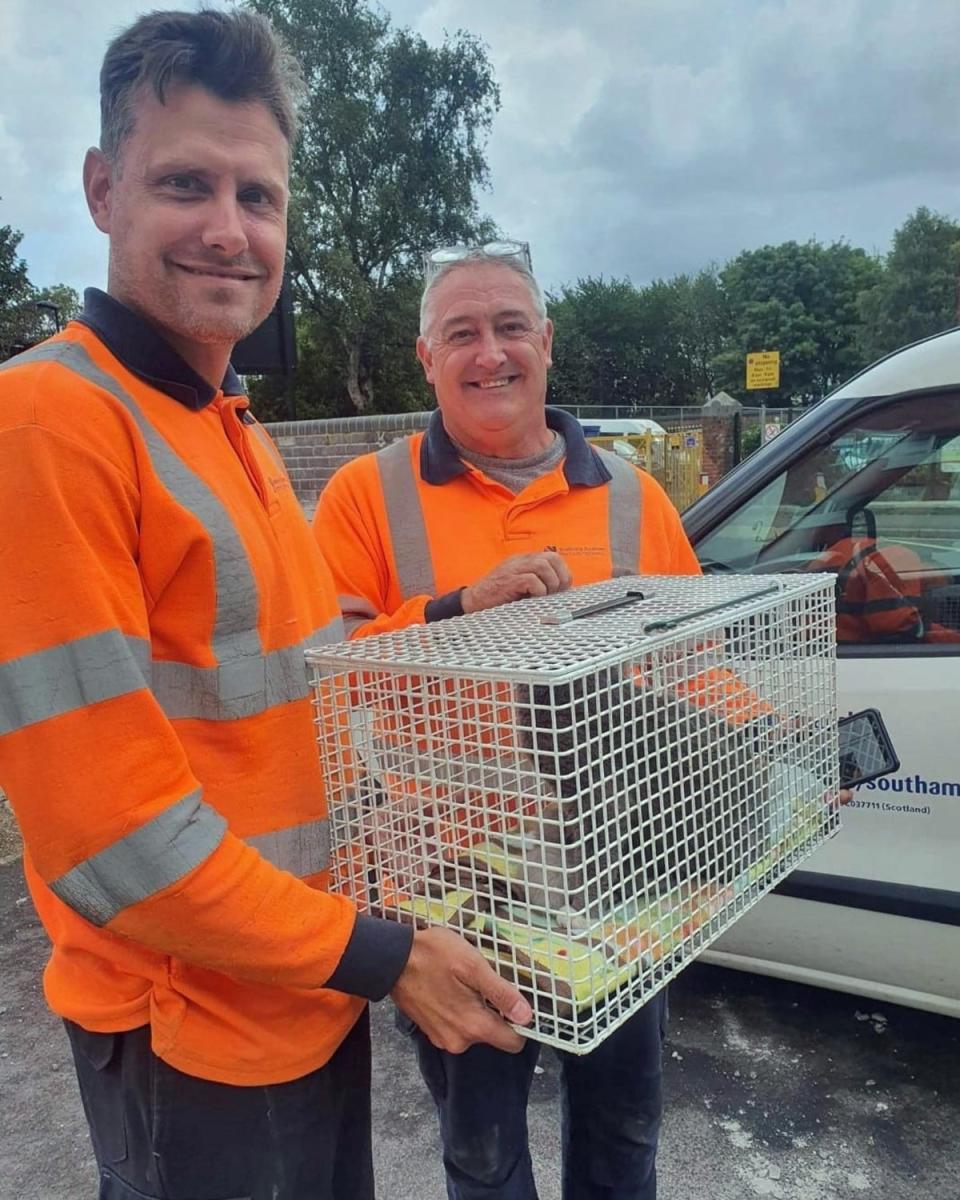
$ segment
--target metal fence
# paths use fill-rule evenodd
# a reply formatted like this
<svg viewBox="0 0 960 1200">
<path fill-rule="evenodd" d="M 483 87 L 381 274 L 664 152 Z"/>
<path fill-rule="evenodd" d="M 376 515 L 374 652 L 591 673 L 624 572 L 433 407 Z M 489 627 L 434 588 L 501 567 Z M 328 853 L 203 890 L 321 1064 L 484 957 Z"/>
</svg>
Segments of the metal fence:
<svg viewBox="0 0 960 1200">
<path fill-rule="evenodd" d="M 807 410 L 787 408 L 752 408 L 744 407 L 739 414 L 741 444 L 740 449 L 742 457 L 769 441 Z"/>
<path fill-rule="evenodd" d="M 702 407 L 698 405 L 686 406 L 614 406 L 558 405 L 581 420 L 597 421 L 601 426 L 604 419 L 645 419 L 654 420 L 667 430 L 693 425 L 699 426 L 702 415 Z"/>
<path fill-rule="evenodd" d="M 682 511 L 696 500 L 705 490 L 702 475 L 702 433 L 699 423 L 665 433 L 626 434 L 614 436 L 588 436 L 590 442 L 613 452 L 653 475 L 665 490 L 677 509 Z"/>
<path fill-rule="evenodd" d="M 680 406 L 612 406 L 560 405 L 564 410 L 584 421 L 596 422 L 602 428 L 604 420 L 642 419 L 655 421 L 669 432 L 701 425 L 703 410 L 702 405 Z M 760 429 L 762 442 L 769 440 L 807 410 L 796 408 L 775 408 L 743 406 L 740 412 L 741 427 L 744 431 Z"/>
</svg>

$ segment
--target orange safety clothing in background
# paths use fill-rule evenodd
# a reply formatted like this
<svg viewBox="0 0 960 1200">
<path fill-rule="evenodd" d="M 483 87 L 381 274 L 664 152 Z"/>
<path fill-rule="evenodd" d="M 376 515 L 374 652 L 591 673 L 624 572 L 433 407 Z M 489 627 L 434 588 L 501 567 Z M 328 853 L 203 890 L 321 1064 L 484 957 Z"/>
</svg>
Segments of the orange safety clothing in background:
<svg viewBox="0 0 960 1200">
<path fill-rule="evenodd" d="M 574 587 L 628 574 L 699 574 L 700 568 L 674 507 L 654 478 L 613 453 L 589 445 L 577 420 L 562 411 L 546 408 L 547 425 L 563 434 L 567 446 L 564 460 L 516 494 L 459 457 L 437 410 L 424 431 L 341 466 L 321 494 L 314 520 L 314 531 L 333 574 L 349 636 L 366 636 L 460 613 L 459 590 L 479 580 L 509 556 L 555 550 L 569 565 Z"/>
<path fill-rule="evenodd" d="M 0 375 L 0 504 L 5 515 L 0 577 L 0 777 L 22 828 L 29 888 L 53 944 L 44 990 L 54 1011 L 93 1032 L 116 1032 L 150 1024 L 155 1054 L 184 1072 L 222 1083 L 262 1085 L 295 1079 L 325 1064 L 352 1027 L 366 998 L 383 996 L 393 985 L 409 955 L 410 929 L 358 915 L 350 901 L 326 892 L 329 838 L 303 651 L 307 645 L 343 637 L 334 591 L 277 452 L 250 413 L 232 371 L 219 391 L 210 387 L 140 318 L 103 293 L 89 291 L 84 315 L 64 333 L 4 365 Z"/>
<path fill-rule="evenodd" d="M 923 599 L 925 590 L 945 585 L 947 581 L 906 546 L 889 544 L 879 547 L 875 539 L 869 536 L 841 538 L 809 566 L 810 571 L 836 572 L 837 614 L 837 639 L 839 643 L 932 642 L 955 642 L 960 640 L 958 631 L 923 618 Z"/>
</svg>

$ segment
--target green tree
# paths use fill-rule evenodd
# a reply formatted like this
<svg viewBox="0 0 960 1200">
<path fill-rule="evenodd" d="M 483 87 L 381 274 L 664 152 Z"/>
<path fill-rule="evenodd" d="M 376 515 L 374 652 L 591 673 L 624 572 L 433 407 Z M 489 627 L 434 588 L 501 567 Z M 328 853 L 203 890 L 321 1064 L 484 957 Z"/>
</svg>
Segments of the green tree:
<svg viewBox="0 0 960 1200">
<path fill-rule="evenodd" d="M 0 360 L 6 358 L 18 348 L 36 343 L 55 331 L 56 325 L 51 305 L 58 310 L 61 325 L 79 312 L 80 302 L 76 291 L 63 284 L 41 289 L 35 288 L 29 279 L 27 264 L 17 253 L 23 235 L 9 226 L 1 226 L 0 231 Z"/>
<path fill-rule="evenodd" d="M 38 321 L 40 336 L 45 336 L 56 329 L 57 324 L 61 328 L 78 314 L 82 307 L 79 295 L 75 289 L 65 284 L 57 284 L 35 290 L 31 299 L 34 309 L 38 311 Z"/>
<path fill-rule="evenodd" d="M 766 402 L 787 406 L 792 402 L 807 403 L 817 400 L 863 365 L 859 323 L 858 297 L 878 281 L 881 271 L 879 261 L 842 241 L 825 246 L 813 240 L 806 243 L 789 242 L 742 253 L 724 267 L 719 274 L 729 313 L 730 332 L 714 364 L 720 386 L 749 403 L 758 396 L 745 390 L 745 357 L 748 352 L 779 349 L 781 357 L 781 382 L 778 391 L 765 393 Z"/>
<path fill-rule="evenodd" d="M 549 311 L 554 324 L 553 368 L 550 375 L 550 400 L 557 404 L 587 406 L 632 405 L 640 389 L 641 351 L 639 344 L 640 307 L 639 294 L 630 281 L 588 277 L 548 298 Z"/>
<path fill-rule="evenodd" d="M 701 402 L 713 389 L 712 362 L 722 347 L 725 330 L 725 299 L 713 270 L 707 270 L 693 277 L 683 275 L 637 289 L 629 280 L 586 278 L 550 297 L 550 311 L 556 330 L 550 395 L 553 403 L 594 407 L 611 406 L 682 405 Z"/>
<path fill-rule="evenodd" d="M 719 388 L 714 364 L 730 333 L 730 313 L 726 295 L 720 283 L 717 267 L 711 266 L 693 276 L 679 275 L 668 283 L 675 293 L 677 335 L 679 340 L 677 351 L 679 358 L 684 363 L 689 393 L 686 401 L 695 400 L 703 401 L 713 395 Z"/>
<path fill-rule="evenodd" d="M 934 334 L 960 322 L 960 223 L 920 206 L 896 232 L 880 278 L 859 297 L 859 308 L 862 326 L 861 341 L 863 358 L 867 363 L 906 344 Z"/>
<path fill-rule="evenodd" d="M 324 361 L 317 375 L 339 391 L 314 403 L 338 409 L 345 393 L 350 412 L 388 411 L 411 399 L 413 374 L 408 363 L 417 323 L 398 329 L 399 318 L 409 319 L 409 295 L 419 274 L 421 249 L 441 242 L 469 240 L 493 235 L 493 226 L 480 216 L 474 192 L 489 179 L 483 148 L 499 103 L 499 92 L 482 43 L 461 31 L 434 48 L 408 29 L 392 29 L 388 17 L 359 0 L 250 0 L 251 7 L 268 17 L 287 40 L 303 67 L 307 95 L 301 110 L 301 136 L 293 155 L 289 261 L 301 318 L 313 331 L 305 357 L 316 349 Z"/>
<path fill-rule="evenodd" d="M 9 226 L 0 226 L 0 359 L 7 357 L 14 346 L 24 340 L 24 312 L 33 290 L 29 280 L 25 261 L 19 257 L 18 250 L 23 235 Z"/>
<path fill-rule="evenodd" d="M 261 421 L 285 420 L 295 411 L 298 420 L 356 415 L 346 388 L 346 364 L 337 334 L 311 312 L 297 315 L 298 367 L 287 383 L 276 375 L 253 381 L 251 394 L 257 416 Z M 386 409 L 393 412 L 410 411 L 432 407 L 433 396 L 415 354 L 414 339 L 418 322 L 420 289 L 419 281 L 393 281 L 392 287 L 365 330 L 363 352 L 377 386 L 377 394 L 385 398 Z"/>
</svg>

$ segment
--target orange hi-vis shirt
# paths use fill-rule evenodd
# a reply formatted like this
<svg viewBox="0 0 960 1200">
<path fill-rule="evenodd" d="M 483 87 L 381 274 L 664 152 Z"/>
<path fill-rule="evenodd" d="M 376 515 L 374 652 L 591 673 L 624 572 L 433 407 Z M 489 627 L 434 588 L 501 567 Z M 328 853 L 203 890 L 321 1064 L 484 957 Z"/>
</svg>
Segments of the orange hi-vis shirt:
<svg viewBox="0 0 960 1200">
<path fill-rule="evenodd" d="M 564 435 L 566 458 L 516 494 L 460 458 L 436 410 L 426 430 L 347 463 L 336 472 L 321 494 L 314 519 L 314 532 L 333 573 L 346 628 L 351 637 L 370 635 L 459 614 L 459 589 L 476 582 L 509 556 L 555 550 L 566 560 L 576 587 L 625 574 L 700 574 L 699 565 L 674 507 L 656 480 L 613 453 L 589 445 L 578 422 L 563 411 L 547 408 L 547 424 Z"/>
<path fill-rule="evenodd" d="M 359 915 L 347 899 L 326 893 L 329 836 L 303 649 L 344 636 L 334 590 L 277 452 L 250 414 L 232 370 L 219 391 L 210 387 L 140 318 L 102 293 L 90 290 L 84 315 L 61 334 L 0 368 L 0 507 L 4 514 L 0 569 L 0 778 L 23 831 L 29 889 L 54 947 L 45 975 L 45 993 L 54 1011 L 96 1033 L 151 1025 L 154 1052 L 182 1072 L 229 1084 L 262 1085 L 296 1079 L 328 1061 L 356 1020 L 365 1002 L 390 990 L 409 955 L 410 929 Z"/>
</svg>

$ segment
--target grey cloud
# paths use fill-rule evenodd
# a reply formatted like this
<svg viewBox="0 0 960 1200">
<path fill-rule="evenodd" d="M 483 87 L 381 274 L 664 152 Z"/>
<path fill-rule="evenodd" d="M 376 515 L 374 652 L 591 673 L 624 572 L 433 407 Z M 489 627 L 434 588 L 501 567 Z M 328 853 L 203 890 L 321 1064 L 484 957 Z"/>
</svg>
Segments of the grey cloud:
<svg viewBox="0 0 960 1200">
<path fill-rule="evenodd" d="M 532 240 L 538 270 L 551 288 L 586 274 L 628 275 L 639 281 L 724 260 L 744 248 L 791 238 L 847 239 L 872 250 L 885 250 L 894 229 L 919 203 L 957 214 L 955 172 L 960 153 L 960 74 L 953 63 L 960 40 L 960 4 L 951 0 L 605 0 L 386 0 L 395 22 L 412 25 L 432 41 L 457 28 L 469 29 L 487 42 L 504 98 L 488 149 L 492 186 L 480 202 L 505 230 Z M 35 0 L 5 0 L 0 13 L 0 152 L 5 169 L 0 181 L 0 220 L 25 230 L 24 250 L 36 281 L 85 283 L 106 252 L 84 209 L 78 179 L 83 150 L 96 136 L 96 73 L 107 38 L 150 0 L 116 0 L 97 9 L 73 0 L 44 0 L 44 22 L 37 21 Z"/>
<path fill-rule="evenodd" d="M 960 6 L 929 4 L 912 12 L 909 23 L 897 25 L 874 14 L 885 6 L 841 5 L 857 17 L 835 26 L 819 21 L 819 6 L 763 5 L 752 36 L 736 49 L 726 46 L 715 61 L 696 71 L 676 62 L 638 68 L 630 77 L 615 74 L 606 80 L 601 96 L 572 133 L 568 152 L 577 161 L 606 171 L 613 189 L 638 184 L 667 189 L 668 196 L 697 189 L 746 193 L 760 188 L 775 192 L 838 187 L 929 171 L 937 175 L 953 168 L 960 145 L 960 134 L 950 116 L 960 99 L 954 52 L 960 36 Z"/>
</svg>

